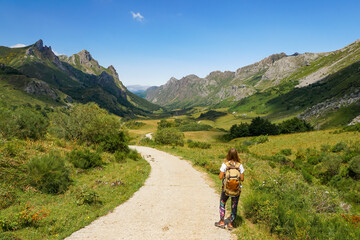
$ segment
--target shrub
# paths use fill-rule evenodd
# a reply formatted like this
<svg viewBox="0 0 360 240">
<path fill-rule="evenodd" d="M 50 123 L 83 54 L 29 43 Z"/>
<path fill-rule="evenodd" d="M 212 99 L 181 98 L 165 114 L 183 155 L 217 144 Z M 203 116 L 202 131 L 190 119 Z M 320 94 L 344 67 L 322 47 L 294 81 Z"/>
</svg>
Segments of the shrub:
<svg viewBox="0 0 360 240">
<path fill-rule="evenodd" d="M 77 168 L 86 169 L 93 168 L 98 166 L 102 166 L 104 164 L 102 161 L 101 156 L 100 154 L 96 152 L 92 152 L 88 149 L 84 149 L 86 150 L 74 150 L 69 153 L 68 156 L 69 161 Z"/>
<path fill-rule="evenodd" d="M 257 117 L 255 118 L 254 118 L 249 126 L 249 131 L 251 136 L 268 135 L 276 135 L 279 133 L 278 128 L 275 124 L 273 124 L 268 120 L 263 118 Z"/>
<path fill-rule="evenodd" d="M 65 162 L 63 158 L 56 154 L 52 153 L 51 154 L 38 157 L 32 159 L 27 165 L 28 169 L 28 180 L 30 184 L 37 189 L 45 193 L 51 193 L 53 194 L 65 192 L 70 184 L 69 170 L 65 166 Z"/>
<path fill-rule="evenodd" d="M 269 141 L 268 138 L 268 136 L 266 135 L 262 135 L 255 137 L 251 139 L 252 142 L 256 144 L 259 144 L 264 143 L 268 141 Z"/>
<path fill-rule="evenodd" d="M 296 118 L 294 118 L 287 120 L 284 121 L 278 125 L 279 129 L 279 132 L 282 134 L 292 133 L 301 132 L 311 131 L 314 129 L 310 124 L 305 121 L 295 117 Z"/>
<path fill-rule="evenodd" d="M 211 146 L 211 144 L 203 142 L 193 141 L 191 142 L 189 142 L 188 145 L 189 148 L 194 148 L 209 149 Z"/>
<path fill-rule="evenodd" d="M 26 139 L 28 138 L 36 140 L 42 138 L 46 134 L 49 124 L 49 120 L 41 113 L 30 108 L 25 107 L 17 108 L 13 111 L 4 108 L 0 108 L 0 131 L 6 138 L 10 138 L 15 137 L 21 139 Z"/>
<path fill-rule="evenodd" d="M 101 149 L 108 152 L 113 153 L 116 151 L 122 151 L 126 153 L 130 152 L 129 151 L 128 144 L 128 139 L 124 132 L 120 132 L 116 134 L 107 135 L 103 135 L 101 136 L 95 141 L 99 143 L 100 150 Z"/>
<path fill-rule="evenodd" d="M 132 148 L 128 154 L 128 157 L 133 160 L 136 161 L 140 160 L 142 158 L 141 155 L 136 151 L 138 150 L 133 149 Z"/>
<path fill-rule="evenodd" d="M 160 144 L 171 145 L 176 145 L 183 146 L 184 144 L 184 134 L 178 130 L 174 128 L 164 128 L 162 129 L 158 129 L 155 134 L 154 138 L 156 142 Z"/>
<path fill-rule="evenodd" d="M 237 124 L 231 126 L 230 130 L 230 134 L 229 134 L 231 139 L 241 137 L 245 137 L 250 136 L 249 125 L 250 124 L 244 123 L 240 123 L 239 125 Z"/>
<path fill-rule="evenodd" d="M 170 128 L 174 127 L 174 123 L 166 120 L 165 119 L 161 119 L 157 124 L 158 126 L 158 130 L 166 128 Z"/>
<path fill-rule="evenodd" d="M 336 144 L 331 148 L 331 151 L 336 153 L 339 152 L 340 152 L 346 149 L 347 145 L 347 144 L 343 142 L 340 142 Z"/>
<path fill-rule="evenodd" d="M 282 149 L 280 152 L 280 154 L 287 156 L 290 156 L 292 154 L 292 150 L 290 149 Z"/>
<path fill-rule="evenodd" d="M 353 177 L 355 179 L 360 179 L 360 155 L 354 157 L 350 160 L 349 165 L 349 176 Z"/>
<path fill-rule="evenodd" d="M 85 205 L 83 204 L 91 205 L 102 204 L 102 202 L 98 193 L 92 189 L 91 189 L 86 186 L 84 186 L 79 192 L 76 197 L 77 199 L 77 204 L 80 205 Z"/>
<path fill-rule="evenodd" d="M 126 162 L 127 155 L 128 154 L 122 151 L 117 151 L 114 153 L 115 161 L 119 163 L 123 163 Z"/>
<path fill-rule="evenodd" d="M 0 185 L 0 210 L 3 209 L 4 209 L 10 206 L 16 201 L 16 197 L 15 192 Z"/>
<path fill-rule="evenodd" d="M 341 157 L 337 155 L 329 154 L 325 156 L 324 157 L 320 166 L 320 175 L 323 182 L 324 183 L 328 182 L 331 178 L 339 173 L 340 165 L 342 161 Z"/>
<path fill-rule="evenodd" d="M 50 114 L 51 124 L 50 132 L 59 138 L 63 138 L 71 140 L 75 140 L 76 139 L 85 142 L 96 143 L 100 140 L 101 136 L 112 136 L 117 134 L 121 126 L 121 122 L 115 116 L 108 114 L 106 110 L 102 109 L 94 103 L 89 103 L 84 105 L 82 104 L 75 104 L 70 110 L 62 109 L 57 109 L 54 113 Z"/>
</svg>

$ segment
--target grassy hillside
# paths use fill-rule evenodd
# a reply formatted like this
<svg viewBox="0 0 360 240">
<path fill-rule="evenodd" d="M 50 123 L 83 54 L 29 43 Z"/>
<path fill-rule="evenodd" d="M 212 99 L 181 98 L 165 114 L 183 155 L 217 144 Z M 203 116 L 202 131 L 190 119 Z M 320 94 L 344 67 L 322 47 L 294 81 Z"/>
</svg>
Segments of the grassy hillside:
<svg viewBox="0 0 360 240">
<path fill-rule="evenodd" d="M 97 61 L 90 57 L 92 62 L 88 62 L 81 65 L 77 55 L 75 55 L 75 62 L 74 66 L 66 62 L 61 62 L 57 56 L 55 56 L 50 47 L 44 46 L 40 39 L 38 42 L 33 45 L 22 48 L 14 48 L 0 47 L 0 63 L 14 68 L 27 77 L 44 81 L 58 91 L 70 96 L 74 100 L 81 103 L 94 102 L 111 112 L 123 117 L 148 116 L 153 111 L 159 110 L 160 107 L 145 100 L 127 91 L 119 80 L 115 69 L 111 66 L 106 69 L 98 65 Z"/>
<path fill-rule="evenodd" d="M 81 105 L 76 103 L 69 109 L 61 107 L 55 109 L 39 106 L 21 105 L 14 107 L 1 101 L 0 109 L 0 239 L 15 239 L 19 240 L 32 239 L 63 239 L 75 231 L 89 224 L 98 217 L 106 214 L 131 197 L 133 193 L 141 187 L 150 172 L 150 165 L 136 152 L 128 148 L 127 135 L 122 128 L 119 118 L 109 114 L 103 109 L 94 104 Z"/>
</svg>

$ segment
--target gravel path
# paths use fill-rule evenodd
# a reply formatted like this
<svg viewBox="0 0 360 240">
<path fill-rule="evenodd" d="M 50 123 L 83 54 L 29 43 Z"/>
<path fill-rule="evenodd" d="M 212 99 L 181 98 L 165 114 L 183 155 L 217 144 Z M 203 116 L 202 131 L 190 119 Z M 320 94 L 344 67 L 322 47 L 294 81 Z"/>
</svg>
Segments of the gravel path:
<svg viewBox="0 0 360 240">
<path fill-rule="evenodd" d="M 137 239 L 185 239 L 193 240 L 197 239 L 212 240 L 219 239 L 226 240 L 233 239 L 229 231 L 215 227 L 213 223 L 219 219 L 218 211 L 219 197 L 211 187 L 206 183 L 203 173 L 198 172 L 187 162 L 167 153 L 149 147 L 131 146 L 142 154 L 145 159 L 150 163 L 152 169 L 149 177 L 142 188 L 133 195 L 133 197 L 126 202 L 115 208 L 113 212 L 94 221 L 89 225 L 71 235 L 67 240 L 78 239 L 96 239 L 100 240 Z"/>
</svg>

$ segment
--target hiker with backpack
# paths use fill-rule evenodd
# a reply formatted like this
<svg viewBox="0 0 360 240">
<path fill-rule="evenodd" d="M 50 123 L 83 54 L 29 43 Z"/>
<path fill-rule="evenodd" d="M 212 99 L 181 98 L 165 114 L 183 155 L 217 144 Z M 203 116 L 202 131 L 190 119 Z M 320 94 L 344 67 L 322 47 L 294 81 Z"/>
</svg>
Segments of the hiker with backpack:
<svg viewBox="0 0 360 240">
<path fill-rule="evenodd" d="M 244 169 L 237 152 L 235 148 L 231 148 L 228 153 L 224 161 L 221 166 L 220 171 L 219 177 L 223 182 L 222 186 L 222 190 L 220 200 L 220 205 L 219 209 L 220 213 L 220 222 L 215 222 L 215 226 L 222 228 L 225 228 L 226 224 L 224 219 L 225 215 L 225 206 L 227 201 L 230 196 L 231 198 L 231 213 L 230 220 L 227 224 L 228 231 L 233 229 L 233 223 L 237 215 L 237 208 L 240 195 L 241 191 L 241 181 L 244 181 Z"/>
</svg>

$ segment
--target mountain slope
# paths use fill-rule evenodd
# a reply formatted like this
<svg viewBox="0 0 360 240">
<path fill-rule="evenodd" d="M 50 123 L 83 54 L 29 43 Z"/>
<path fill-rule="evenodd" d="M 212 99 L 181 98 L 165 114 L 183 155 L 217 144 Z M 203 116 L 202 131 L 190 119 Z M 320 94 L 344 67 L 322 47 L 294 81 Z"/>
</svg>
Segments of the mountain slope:
<svg viewBox="0 0 360 240">
<path fill-rule="evenodd" d="M 81 52 L 70 57 L 62 56 L 58 57 L 52 51 L 51 47 L 44 46 L 41 39 L 33 45 L 22 48 L 13 49 L 5 47 L 0 47 L 0 63 L 10 66 L 18 70 L 23 74 L 31 78 L 40 80 L 47 83 L 50 86 L 78 101 L 83 103 L 92 101 L 107 109 L 111 112 L 121 116 L 149 115 L 151 111 L 159 109 L 156 105 L 146 102 L 138 96 L 129 93 L 119 79 L 116 71 L 113 66 L 106 68 L 99 65 L 85 49 Z"/>
<path fill-rule="evenodd" d="M 195 106 L 209 106 L 224 101 L 234 102 L 270 87 L 279 84 L 283 78 L 290 75 L 302 66 L 307 65 L 324 54 L 313 54 L 309 53 L 301 54 L 296 54 L 292 56 L 288 56 L 284 53 L 272 55 L 258 62 L 238 69 L 234 72 L 228 71 L 223 72 L 217 71 L 211 73 L 204 78 L 200 78 L 194 75 L 187 76 L 179 80 L 172 78 L 164 85 L 160 86 L 157 90 L 148 91 L 146 95 L 146 99 L 152 102 L 171 108 L 181 108 Z"/>
</svg>

